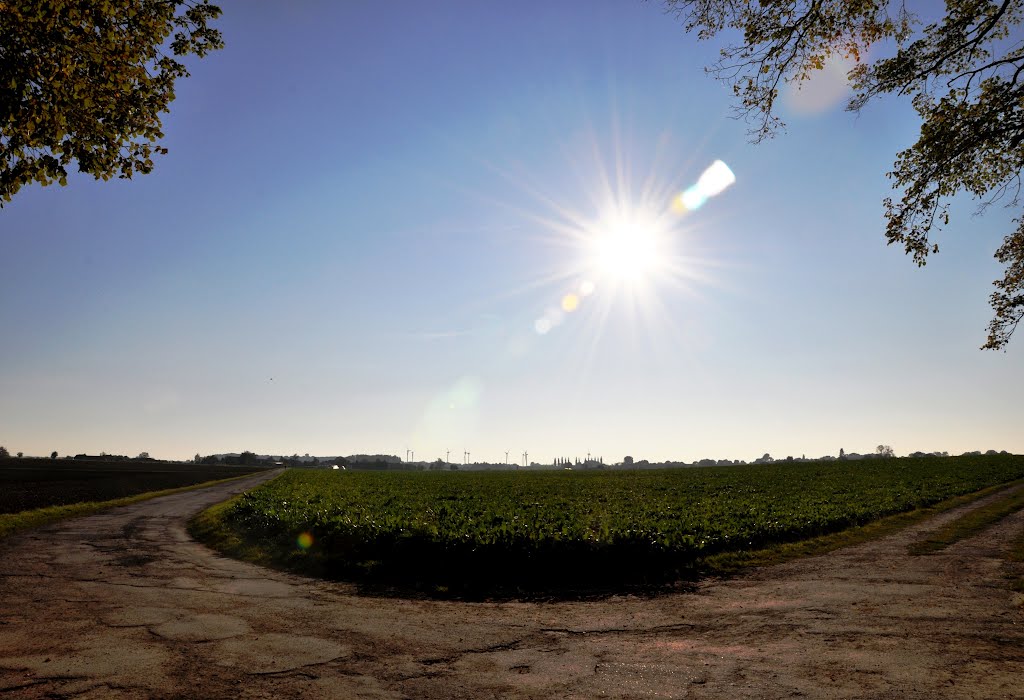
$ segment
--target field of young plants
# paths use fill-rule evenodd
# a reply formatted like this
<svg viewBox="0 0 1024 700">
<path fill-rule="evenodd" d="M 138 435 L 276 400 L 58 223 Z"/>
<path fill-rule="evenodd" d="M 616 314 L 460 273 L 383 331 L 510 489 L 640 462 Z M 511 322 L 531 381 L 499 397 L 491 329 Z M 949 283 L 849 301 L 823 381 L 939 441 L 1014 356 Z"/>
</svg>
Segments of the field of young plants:
<svg viewBox="0 0 1024 700">
<path fill-rule="evenodd" d="M 563 583 L 650 581 L 683 576 L 701 557 L 825 534 L 994 485 L 1024 477 L 1024 456 L 984 456 L 976 457 L 871 460 L 852 462 L 801 463 L 650 471 L 419 473 L 293 471 L 245 495 L 225 512 L 223 523 L 238 533 L 292 552 L 291 557 L 331 577 L 465 585 L 493 582 L 527 586 Z"/>
</svg>

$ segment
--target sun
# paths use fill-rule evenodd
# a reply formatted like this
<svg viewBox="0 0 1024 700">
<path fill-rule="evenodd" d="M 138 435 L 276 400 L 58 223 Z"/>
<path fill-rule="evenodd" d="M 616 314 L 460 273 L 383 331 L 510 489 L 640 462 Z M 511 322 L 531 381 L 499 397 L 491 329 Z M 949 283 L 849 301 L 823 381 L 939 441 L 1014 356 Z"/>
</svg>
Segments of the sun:
<svg viewBox="0 0 1024 700">
<path fill-rule="evenodd" d="M 667 253 L 666 246 L 667 228 L 658 216 L 642 208 L 617 210 L 603 216 L 593 230 L 589 241 L 592 249 L 593 265 L 599 276 L 613 281 L 634 283 L 644 281 L 665 267 Z"/>
<path fill-rule="evenodd" d="M 639 179 L 618 134 L 612 140 L 615 162 L 609 163 L 596 135 L 592 135 L 591 158 L 569 158 L 577 181 L 563 184 L 568 192 L 576 192 L 577 204 L 560 198 L 560 184 L 529 174 L 515 174 L 494 165 L 493 169 L 513 186 L 537 202 L 539 207 L 515 205 L 488 196 L 488 201 L 502 205 L 529 223 L 540 241 L 562 249 L 559 266 L 553 266 L 502 296 L 525 294 L 550 285 L 560 287 L 533 317 L 532 331 L 544 337 L 572 319 L 580 319 L 582 327 L 592 329 L 589 358 L 608 323 L 626 323 L 632 334 L 641 324 L 652 330 L 651 337 L 668 333 L 685 342 L 684 332 L 673 322 L 681 313 L 676 302 L 682 294 L 699 301 L 699 288 L 715 282 L 709 271 L 718 264 L 706 254 L 705 231 L 689 222 L 694 213 L 733 184 L 737 178 L 722 160 L 714 160 L 689 187 L 681 173 L 664 175 L 658 165 L 669 139 L 662 136 L 646 177 Z"/>
</svg>

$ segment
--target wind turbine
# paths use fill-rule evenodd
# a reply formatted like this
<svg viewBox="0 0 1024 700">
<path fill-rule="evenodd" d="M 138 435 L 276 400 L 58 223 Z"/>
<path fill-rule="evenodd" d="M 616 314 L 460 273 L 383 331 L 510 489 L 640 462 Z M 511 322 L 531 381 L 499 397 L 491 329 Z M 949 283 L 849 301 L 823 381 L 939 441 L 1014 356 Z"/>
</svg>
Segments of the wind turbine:
<svg viewBox="0 0 1024 700">
<path fill-rule="evenodd" d="M 506 450 L 505 453 L 505 463 L 507 466 L 508 462 L 508 457 L 510 450 Z"/>
</svg>

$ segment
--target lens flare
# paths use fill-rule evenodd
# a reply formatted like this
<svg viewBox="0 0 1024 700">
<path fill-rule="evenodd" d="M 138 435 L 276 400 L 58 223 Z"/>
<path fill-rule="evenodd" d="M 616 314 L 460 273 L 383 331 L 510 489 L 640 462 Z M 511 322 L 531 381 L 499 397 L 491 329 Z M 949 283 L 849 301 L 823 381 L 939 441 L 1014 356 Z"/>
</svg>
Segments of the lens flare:
<svg viewBox="0 0 1024 700">
<path fill-rule="evenodd" d="M 672 207 L 678 214 L 697 210 L 710 198 L 719 194 L 734 183 L 737 179 L 731 169 L 722 160 L 716 160 L 703 172 L 696 184 L 688 188 L 672 200 Z"/>
<path fill-rule="evenodd" d="M 714 196 L 722 192 L 736 181 L 735 175 L 727 165 L 721 160 L 716 160 L 704 172 L 698 180 L 697 187 L 706 197 Z"/>
<path fill-rule="evenodd" d="M 850 95 L 851 91 L 848 74 L 858 63 L 854 57 L 844 56 L 838 51 L 827 57 L 820 70 L 813 71 L 806 80 L 790 82 L 780 93 L 783 106 L 797 115 L 805 117 L 821 115 L 828 112 L 838 106 Z"/>
<path fill-rule="evenodd" d="M 303 532 L 298 535 L 296 541 L 297 547 L 302 551 L 308 550 L 313 545 L 314 539 L 311 533 L 307 532 Z"/>
<path fill-rule="evenodd" d="M 575 311 L 579 305 L 579 297 L 572 293 L 568 293 L 562 299 L 561 304 L 562 310 L 568 313 Z"/>
<path fill-rule="evenodd" d="M 471 441 L 479 427 L 482 417 L 482 408 L 486 392 L 485 381 L 475 374 L 465 374 L 433 395 L 416 422 L 410 441 L 412 444 L 427 445 L 435 445 L 446 442 L 452 444 Z"/>
</svg>

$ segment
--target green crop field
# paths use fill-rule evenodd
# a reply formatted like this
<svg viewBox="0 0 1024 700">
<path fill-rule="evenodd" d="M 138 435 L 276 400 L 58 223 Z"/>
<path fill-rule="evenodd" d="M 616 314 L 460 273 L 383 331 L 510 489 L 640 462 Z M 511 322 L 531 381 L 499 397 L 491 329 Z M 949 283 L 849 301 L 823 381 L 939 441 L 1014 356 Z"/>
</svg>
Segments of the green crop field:
<svg viewBox="0 0 1024 700">
<path fill-rule="evenodd" d="M 703 557 L 814 537 L 1024 477 L 1024 456 L 973 457 L 875 460 L 640 471 L 582 472 L 410 473 L 293 471 L 244 495 L 223 513 L 223 524 L 252 541 L 271 543 L 295 562 L 333 577 L 429 582 L 446 586 L 504 584 L 528 586 L 663 580 L 685 576 Z"/>
</svg>

